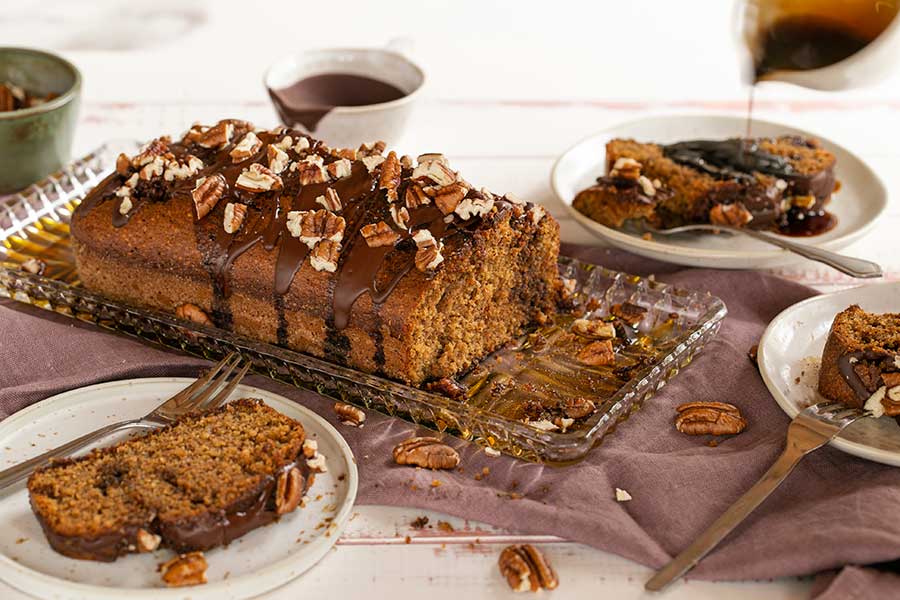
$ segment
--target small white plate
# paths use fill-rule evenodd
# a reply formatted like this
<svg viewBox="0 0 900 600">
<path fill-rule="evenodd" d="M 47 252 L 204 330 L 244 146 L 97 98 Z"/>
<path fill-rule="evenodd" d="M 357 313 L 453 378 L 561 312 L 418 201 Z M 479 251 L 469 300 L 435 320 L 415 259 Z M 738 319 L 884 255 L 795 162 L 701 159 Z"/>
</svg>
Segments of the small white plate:
<svg viewBox="0 0 900 600">
<path fill-rule="evenodd" d="M 646 257 L 689 266 L 742 269 L 772 268 L 804 259 L 781 249 L 741 235 L 688 234 L 672 237 L 655 236 L 652 240 L 604 226 L 583 215 L 571 206 L 578 192 L 594 184 L 597 177 L 605 174 L 605 144 L 613 138 L 631 138 L 641 141 L 665 143 L 694 139 L 721 139 L 746 135 L 746 120 L 742 117 L 728 116 L 668 115 L 627 122 L 586 138 L 569 149 L 555 163 L 550 177 L 553 190 L 575 219 L 599 238 L 612 245 Z M 818 138 L 837 158 L 836 175 L 842 186 L 827 208 L 838 218 L 837 226 L 827 233 L 807 238 L 790 238 L 795 241 L 831 250 L 840 250 L 861 237 L 871 228 L 887 204 L 887 190 L 875 172 L 857 156 L 845 148 L 819 135 L 778 123 L 754 119 L 751 133 L 756 137 L 795 135 Z"/>
<path fill-rule="evenodd" d="M 327 459 L 328 472 L 317 475 L 309 494 L 312 501 L 275 523 L 255 530 L 224 547 L 206 552 L 208 584 L 181 588 L 165 588 L 156 566 L 175 555 L 169 550 L 129 555 L 111 563 L 70 559 L 52 551 L 31 511 L 24 486 L 0 499 L 0 578 L 12 586 L 37 597 L 69 600 L 138 598 L 235 600 L 255 596 L 294 579 L 319 561 L 336 542 L 349 517 L 357 493 L 358 475 L 350 448 L 334 428 L 311 410 L 274 393 L 240 384 L 230 398 L 257 397 L 283 414 L 299 420 Z M 106 424 L 142 415 L 192 382 L 190 378 L 148 378 L 105 383 L 70 391 L 47 399 L 17 413 L 0 423 L 0 468 L 5 468 Z"/>
<path fill-rule="evenodd" d="M 772 320 L 761 339 L 758 351 L 758 362 L 761 374 L 770 392 L 781 407 L 792 418 L 810 404 L 826 400 L 817 392 L 818 370 L 821 356 L 834 316 L 852 304 L 858 304 L 865 310 L 878 313 L 897 312 L 900 307 L 900 282 L 867 285 L 831 294 L 816 296 L 789 307 Z M 845 429 L 831 444 L 835 447 L 853 455 L 889 465 L 900 466 L 900 427 L 893 418 L 884 417 L 877 419 L 865 418 Z"/>
</svg>

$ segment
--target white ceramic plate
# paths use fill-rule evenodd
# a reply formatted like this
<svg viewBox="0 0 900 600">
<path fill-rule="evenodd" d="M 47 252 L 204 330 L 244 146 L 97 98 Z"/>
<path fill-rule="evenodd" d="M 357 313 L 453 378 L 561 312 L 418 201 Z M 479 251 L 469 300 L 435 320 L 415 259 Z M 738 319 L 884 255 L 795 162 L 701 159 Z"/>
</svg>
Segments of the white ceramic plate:
<svg viewBox="0 0 900 600">
<path fill-rule="evenodd" d="M 208 584 L 182 588 L 165 588 L 156 569 L 159 564 L 175 555 L 169 550 L 130 555 L 109 563 L 70 559 L 52 551 L 30 509 L 25 486 L 0 499 L 0 580 L 25 592 L 44 598 L 73 600 L 94 599 L 239 599 L 255 596 L 294 579 L 319 561 L 335 543 L 350 515 L 357 491 L 358 473 L 349 446 L 332 426 L 306 407 L 261 389 L 240 385 L 231 398 L 257 397 L 280 412 L 302 422 L 309 438 L 317 440 L 320 451 L 326 456 L 328 472 L 317 475 L 309 494 L 311 502 L 270 525 L 255 530 L 226 546 L 206 552 Z M 108 423 L 142 415 L 193 381 L 187 378 L 150 378 L 111 382 L 78 389 L 52 397 L 19 412 L 0 423 L 0 467 L 5 468 Z"/>
<path fill-rule="evenodd" d="M 867 285 L 831 294 L 817 296 L 793 305 L 778 315 L 768 326 L 760 342 L 758 353 L 758 362 L 761 374 L 769 390 L 783 410 L 792 418 L 808 405 L 825 400 L 817 391 L 818 369 L 822 352 L 834 315 L 853 304 L 858 304 L 865 310 L 872 312 L 897 312 L 900 308 L 900 282 Z M 885 464 L 900 466 L 900 427 L 893 418 L 883 417 L 878 419 L 868 418 L 860 420 L 843 431 L 831 444 L 850 454 Z"/>
<path fill-rule="evenodd" d="M 612 138 L 633 138 L 637 140 L 664 143 L 703 138 L 718 139 L 746 135 L 746 121 L 744 117 L 726 116 L 671 115 L 646 118 L 621 124 L 582 140 L 564 153 L 553 166 L 550 186 L 575 219 L 599 238 L 610 244 L 650 258 L 691 266 L 743 269 L 769 268 L 804 260 L 786 251 L 745 236 L 702 234 L 686 234 L 675 237 L 656 236 L 651 240 L 644 240 L 639 236 L 603 226 L 578 212 L 571 205 L 577 193 L 593 184 L 597 178 L 605 173 L 605 144 Z M 842 186 L 829 205 L 829 210 L 838 217 L 837 227 L 824 234 L 808 238 L 790 238 L 796 241 L 832 250 L 840 250 L 859 238 L 870 229 L 887 204 L 887 189 L 874 171 L 852 152 L 820 135 L 777 123 L 753 119 L 753 136 L 762 137 L 790 134 L 818 138 L 837 158 L 836 175 Z"/>
</svg>

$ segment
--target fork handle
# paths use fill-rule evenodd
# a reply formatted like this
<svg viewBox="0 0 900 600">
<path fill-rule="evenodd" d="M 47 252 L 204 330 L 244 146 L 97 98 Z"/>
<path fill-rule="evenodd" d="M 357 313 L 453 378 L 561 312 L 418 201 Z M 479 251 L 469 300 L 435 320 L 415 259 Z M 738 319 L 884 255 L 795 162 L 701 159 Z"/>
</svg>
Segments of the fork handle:
<svg viewBox="0 0 900 600">
<path fill-rule="evenodd" d="M 82 436 L 39 455 L 0 472 L 0 491 L 28 477 L 34 469 L 38 468 L 51 459 L 67 456 L 113 433 L 134 428 L 147 428 L 151 427 L 140 419 L 133 419 L 110 424 Z"/>
<path fill-rule="evenodd" d="M 753 487 L 742 496 L 711 525 L 687 548 L 646 582 L 645 589 L 649 591 L 659 591 L 694 567 L 700 560 L 714 548 L 731 532 L 779 486 L 808 451 L 801 449 L 794 445 L 789 444 L 780 456 Z"/>
<path fill-rule="evenodd" d="M 884 276 L 881 267 L 875 262 L 843 255 L 820 248 L 794 242 L 779 236 L 747 228 L 741 228 L 733 230 L 777 246 L 814 261 L 823 263 L 855 278 L 875 278 Z"/>
</svg>

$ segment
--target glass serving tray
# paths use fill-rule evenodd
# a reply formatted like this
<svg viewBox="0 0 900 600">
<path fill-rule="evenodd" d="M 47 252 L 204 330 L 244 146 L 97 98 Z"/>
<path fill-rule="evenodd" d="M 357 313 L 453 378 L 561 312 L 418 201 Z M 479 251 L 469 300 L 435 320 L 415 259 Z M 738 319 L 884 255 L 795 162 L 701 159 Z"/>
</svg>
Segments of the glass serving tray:
<svg viewBox="0 0 900 600">
<path fill-rule="evenodd" d="M 572 288 L 573 313 L 566 313 L 488 357 L 460 380 L 468 386 L 468 395 L 460 400 L 412 387 L 271 344 L 262 343 L 219 329 L 182 321 L 169 314 L 127 306 L 81 288 L 69 243 L 68 218 L 85 193 L 112 170 L 118 152 L 135 153 L 137 144 L 108 144 L 16 196 L 0 198 L 0 295 L 214 361 L 233 350 L 242 352 L 260 374 L 465 439 L 528 460 L 562 464 L 582 458 L 620 423 L 680 372 L 718 331 L 727 309 L 721 300 L 707 293 L 680 289 L 653 280 L 617 272 L 561 256 L 559 270 Z M 613 306 L 625 302 L 647 309 L 631 344 L 617 351 L 614 367 L 589 367 L 568 354 L 569 328 L 578 315 L 604 318 Z M 570 398 L 590 396 L 596 411 L 567 430 L 547 431 L 547 421 L 533 421 L 527 415 L 527 406 L 559 406 Z M 39 273 L 29 272 L 23 265 L 42 265 Z"/>
</svg>

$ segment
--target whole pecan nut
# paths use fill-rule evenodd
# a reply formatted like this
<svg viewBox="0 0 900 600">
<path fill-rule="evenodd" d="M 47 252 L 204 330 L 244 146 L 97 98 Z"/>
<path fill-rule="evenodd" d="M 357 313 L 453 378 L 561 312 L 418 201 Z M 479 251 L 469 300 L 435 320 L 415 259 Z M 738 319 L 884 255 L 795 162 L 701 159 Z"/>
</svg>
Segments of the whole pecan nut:
<svg viewBox="0 0 900 600">
<path fill-rule="evenodd" d="M 291 512 L 297 508 L 301 501 L 303 493 L 303 477 L 300 471 L 296 466 L 281 473 L 276 482 L 276 492 L 275 496 L 276 514 L 281 515 Z"/>
<path fill-rule="evenodd" d="M 207 563 L 202 552 L 197 551 L 185 554 L 181 554 L 163 564 L 159 568 L 164 582 L 171 587 L 178 587 L 203 584 L 207 582 L 206 573 Z"/>
<path fill-rule="evenodd" d="M 585 364 L 592 366 L 607 366 L 615 363 L 615 356 L 612 341 L 608 339 L 595 341 L 583 347 L 577 356 L 578 360 Z"/>
<path fill-rule="evenodd" d="M 676 408 L 678 414 L 675 421 L 675 426 L 678 431 L 690 435 L 734 435 L 742 432 L 746 427 L 747 423 L 736 406 L 728 403 L 718 402 L 701 402 L 684 403 Z"/>
<path fill-rule="evenodd" d="M 571 397 L 566 399 L 563 409 L 567 417 L 574 419 L 585 417 L 593 413 L 596 408 L 595 403 L 591 400 L 580 396 L 578 397 Z"/>
<path fill-rule="evenodd" d="M 442 443 L 440 439 L 433 437 L 413 437 L 398 444 L 393 451 L 393 458 L 397 464 L 416 466 L 433 469 L 452 469 L 458 466 L 460 458 L 455 449 Z"/>
<path fill-rule="evenodd" d="M 507 581 L 511 589 L 516 592 L 538 592 L 541 588 L 552 590 L 558 587 L 559 581 L 554 569 L 539 550 L 530 544 L 508 546 L 501 552 L 498 562 L 500 572 Z"/>
<path fill-rule="evenodd" d="M 177 307 L 175 311 L 176 316 L 181 319 L 188 320 L 201 325 L 214 326 L 214 324 L 207 314 L 197 305 L 189 303 L 185 303 Z"/>
<path fill-rule="evenodd" d="M 336 402 L 332 408 L 342 423 L 356 427 L 359 427 L 365 421 L 366 416 L 364 411 L 352 405 L 341 402 Z"/>
<path fill-rule="evenodd" d="M 613 316 L 617 317 L 633 327 L 638 325 L 647 313 L 647 309 L 641 306 L 633 304 L 629 302 L 624 302 L 619 304 L 615 304 L 610 308 L 610 312 Z"/>
<path fill-rule="evenodd" d="M 196 181 L 196 186 L 192 191 L 192 198 L 196 208 L 196 212 L 198 220 L 203 218 L 212 211 L 224 194 L 227 188 L 227 184 L 224 177 L 220 174 L 216 174 L 208 177 L 201 178 Z"/>
</svg>

